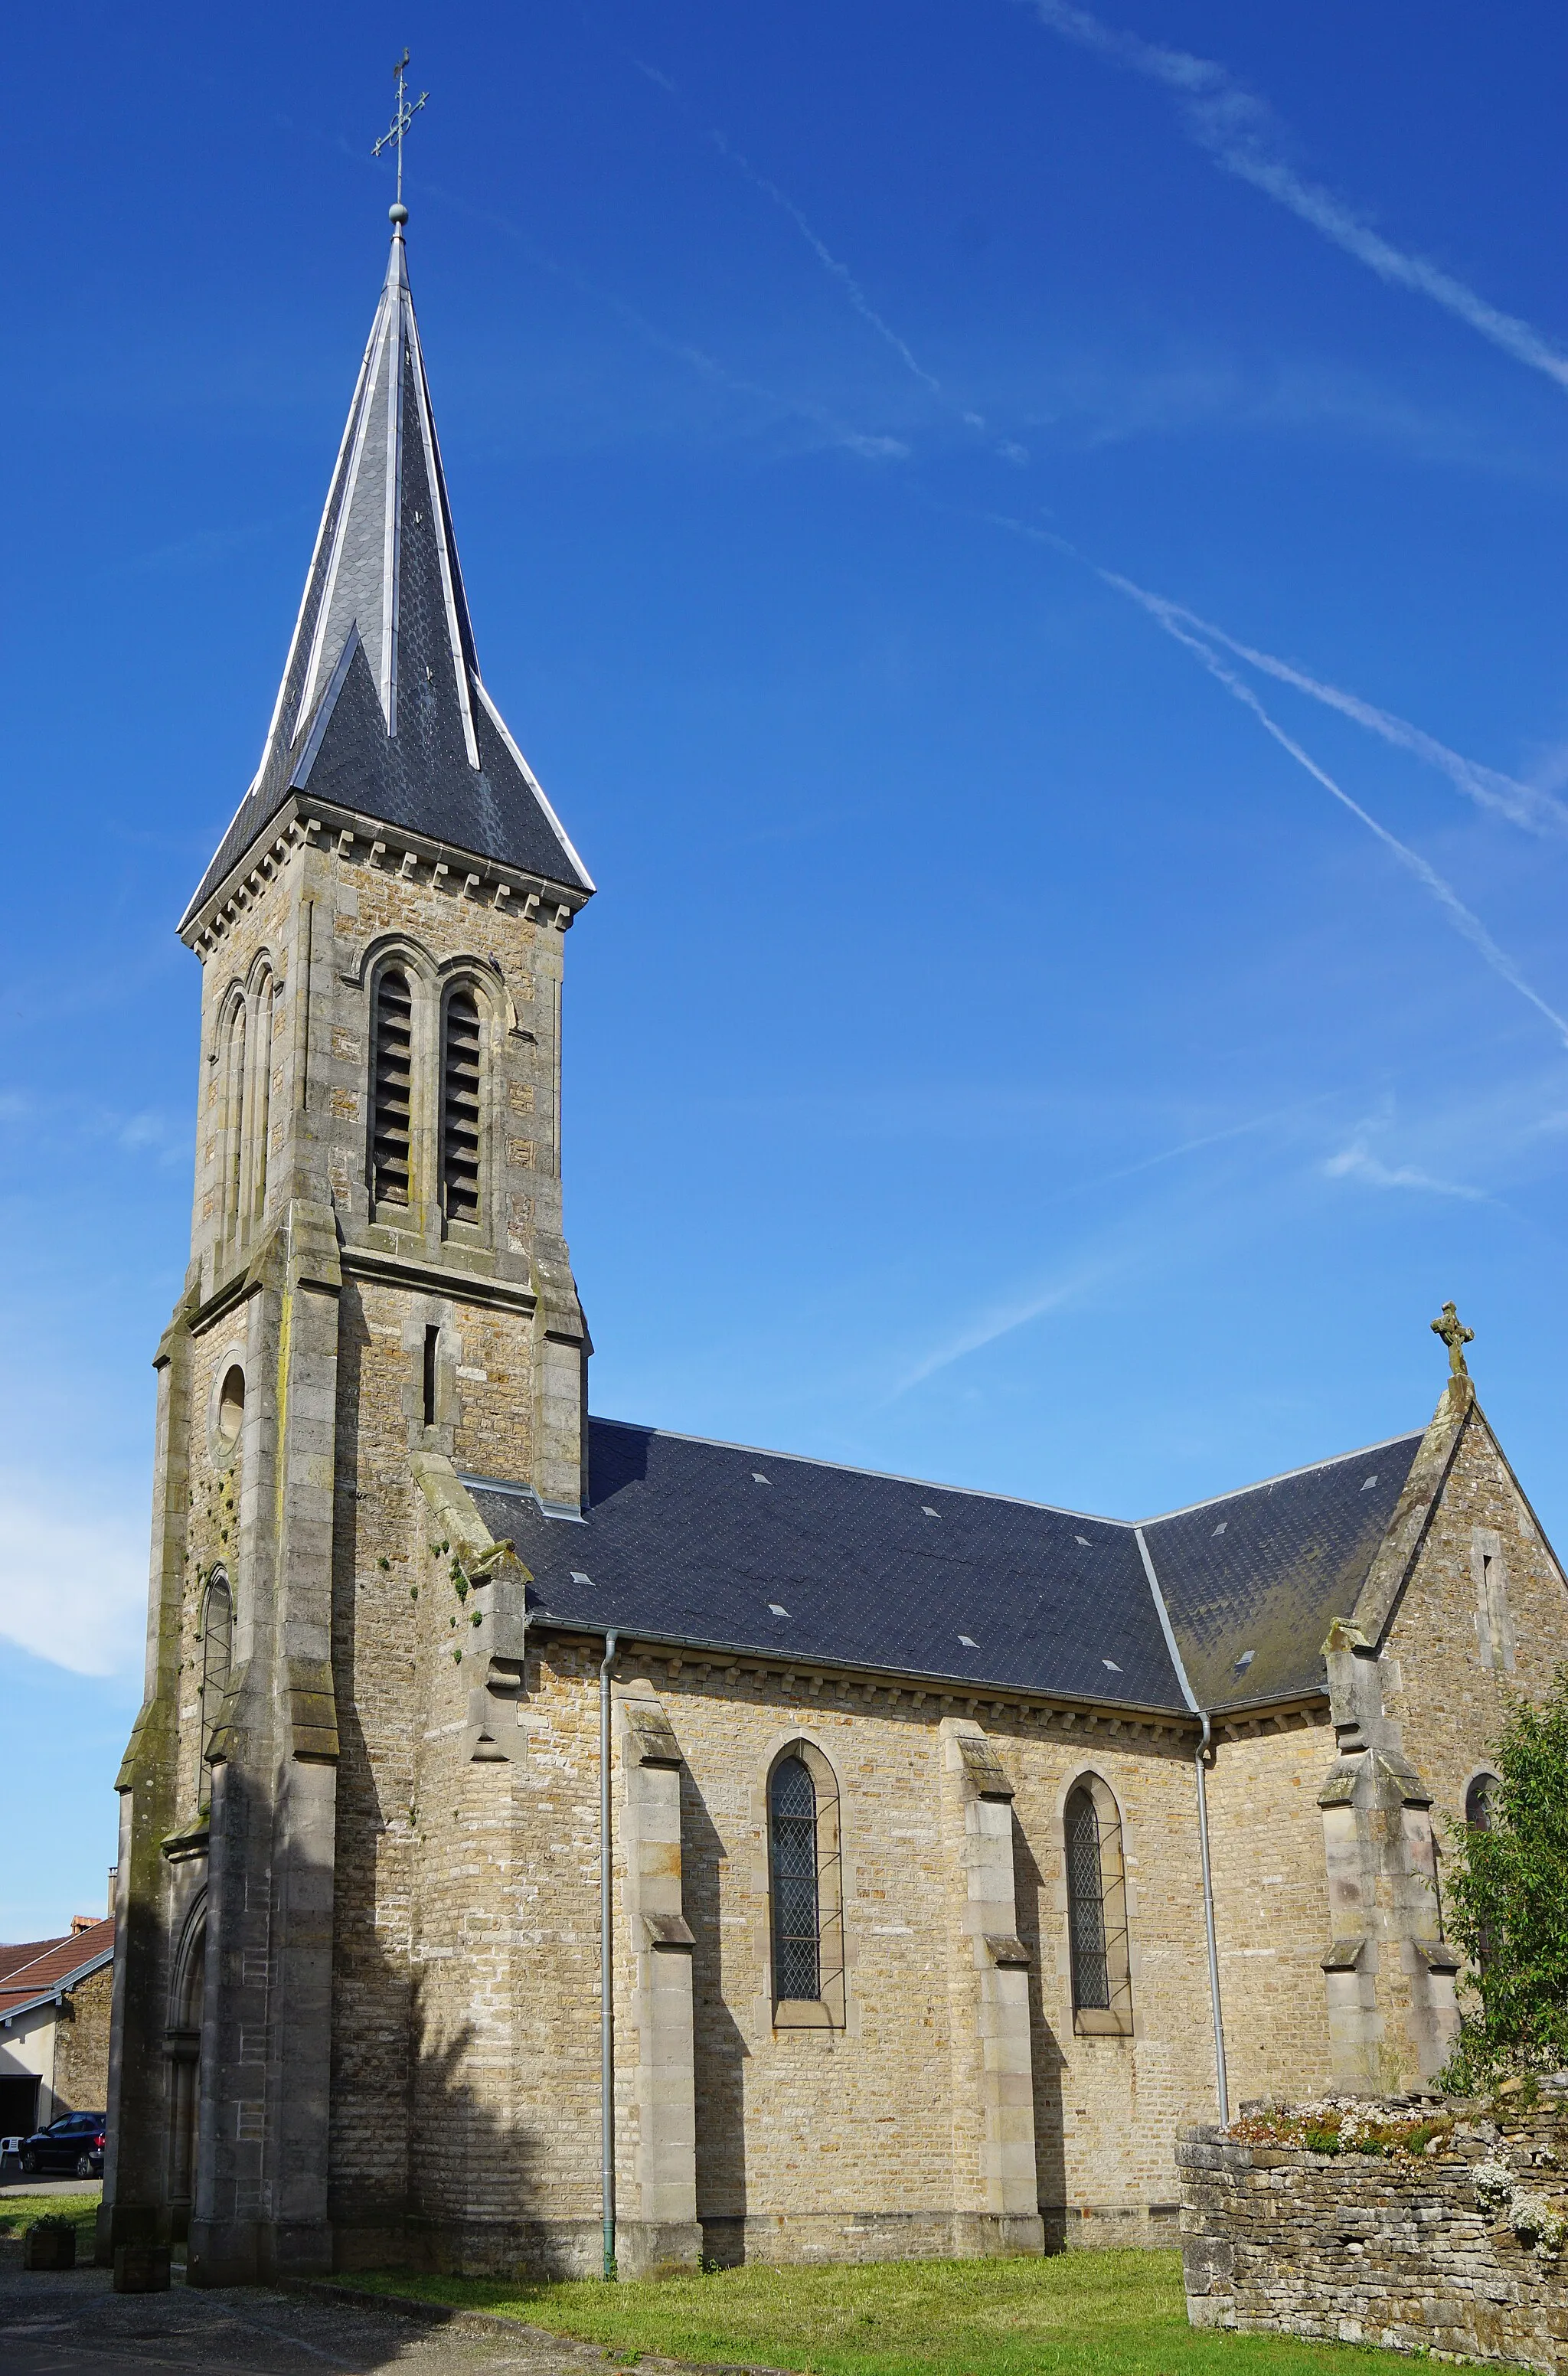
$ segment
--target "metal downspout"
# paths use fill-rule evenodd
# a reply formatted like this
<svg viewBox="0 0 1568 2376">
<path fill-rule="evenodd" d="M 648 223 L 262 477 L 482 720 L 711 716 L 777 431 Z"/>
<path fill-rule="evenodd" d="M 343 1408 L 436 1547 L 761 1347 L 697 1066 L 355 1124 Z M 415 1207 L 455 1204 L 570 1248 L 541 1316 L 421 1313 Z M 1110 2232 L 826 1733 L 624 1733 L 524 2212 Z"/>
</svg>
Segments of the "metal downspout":
<svg viewBox="0 0 1568 2376">
<path fill-rule="evenodd" d="M 1218 2101 L 1221 2126 L 1229 2126 L 1228 2078 L 1221 2008 L 1206 1805 L 1206 1760 L 1210 1748 L 1211 1733 L 1209 1716 L 1201 1710 L 1202 1736 L 1194 1757 L 1200 1847 L 1211 2002 L 1215 2044 Z"/>
<path fill-rule="evenodd" d="M 615 2278 L 614 2061 L 612 1931 L 612 1728 L 611 1672 L 618 1642 L 617 1629 L 606 1630 L 605 1653 L 600 1670 L 600 1796 L 601 2175 L 603 2277 L 607 2282 Z"/>
<path fill-rule="evenodd" d="M 1194 1761 L 1201 1871 L 1216 2064 L 1217 2098 L 1221 2126 L 1229 2125 L 1227 2064 L 1219 1981 L 1206 1800 L 1206 1762 L 1211 1748 L 1211 1727 L 1208 1714 L 1201 1709 L 1192 1690 L 1170 1620 L 1169 1613 L 1142 1527 L 1134 1527 L 1134 1534 L 1170 1659 L 1189 1709 L 1199 1717 L 1202 1729 Z"/>
</svg>

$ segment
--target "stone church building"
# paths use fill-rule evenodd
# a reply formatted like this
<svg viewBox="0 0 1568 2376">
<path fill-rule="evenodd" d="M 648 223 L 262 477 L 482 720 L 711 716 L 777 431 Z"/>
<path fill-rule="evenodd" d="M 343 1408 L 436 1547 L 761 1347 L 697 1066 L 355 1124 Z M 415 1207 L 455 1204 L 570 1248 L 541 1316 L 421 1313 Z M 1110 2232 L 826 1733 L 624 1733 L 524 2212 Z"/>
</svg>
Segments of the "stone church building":
<svg viewBox="0 0 1568 2376">
<path fill-rule="evenodd" d="M 1174 2235 L 1176 2130 L 1262 2093 L 1417 2085 L 1445 2058 L 1459 1960 L 1443 1936 L 1443 1857 L 1457 1825 L 1484 1816 L 1488 1749 L 1513 1693 L 1541 1693 L 1568 1645 L 1565 1578 L 1475 1396 L 1450 1309 L 1451 1371 L 1429 1426 L 1141 1525 L 588 1417 L 589 1340 L 563 1232 L 560 1134 L 564 951 L 594 885 L 481 680 L 410 290 L 401 208 L 259 768 L 179 927 L 203 968 L 191 1261 L 158 1354 L 157 1463 L 145 1698 L 124 1761 L 109 2152 L 101 2245 L 184 2237 L 196 2283 L 378 2264 L 600 2274 L 608 2235 L 622 2274 L 712 2261 L 1022 2251 Z"/>
</svg>

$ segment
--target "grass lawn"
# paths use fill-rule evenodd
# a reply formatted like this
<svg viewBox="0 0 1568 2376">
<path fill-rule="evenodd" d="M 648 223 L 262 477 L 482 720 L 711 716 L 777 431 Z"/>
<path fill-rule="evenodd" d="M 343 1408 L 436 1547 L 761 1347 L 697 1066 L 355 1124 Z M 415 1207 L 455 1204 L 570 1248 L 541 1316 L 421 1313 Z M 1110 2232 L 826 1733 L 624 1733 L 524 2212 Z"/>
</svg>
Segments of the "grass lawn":
<svg viewBox="0 0 1568 2376">
<path fill-rule="evenodd" d="M 77 2258 L 92 2245 L 101 2188 L 88 2192 L 62 2194 L 37 2194 L 0 2197 L 0 2237 L 19 2237 L 35 2219 L 47 2216 L 68 2218 L 77 2228 Z"/>
<path fill-rule="evenodd" d="M 643 2283 L 530 2283 L 385 2274 L 354 2277 L 355 2286 L 509 2315 L 564 2335 L 600 2343 L 627 2361 L 645 2351 L 697 2361 L 746 2362 L 823 2376 L 1332 2376 L 1389 2375 L 1387 2353 L 1192 2330 L 1186 2321 L 1178 2252 L 1130 2250 L 1065 2253 L 1051 2257 L 887 2263 L 859 2266 L 772 2268 L 755 2265 L 706 2275 Z"/>
</svg>

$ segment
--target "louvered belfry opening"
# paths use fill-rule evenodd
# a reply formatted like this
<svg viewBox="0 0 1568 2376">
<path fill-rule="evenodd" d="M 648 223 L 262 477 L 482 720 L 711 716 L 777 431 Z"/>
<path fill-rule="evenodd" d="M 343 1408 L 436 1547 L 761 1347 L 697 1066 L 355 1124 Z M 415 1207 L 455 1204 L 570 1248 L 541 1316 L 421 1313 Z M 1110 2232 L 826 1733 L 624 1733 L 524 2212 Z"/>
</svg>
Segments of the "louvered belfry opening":
<svg viewBox="0 0 1568 2376">
<path fill-rule="evenodd" d="M 473 991 L 458 986 L 446 998 L 444 1021 L 442 1135 L 442 1179 L 446 1219 L 474 1223 L 480 1217 L 480 1073 L 481 1041 L 480 1011 Z"/>
<path fill-rule="evenodd" d="M 408 980 L 400 970 L 389 969 L 381 975 L 375 994 L 372 1192 L 374 1202 L 408 1206 L 410 1194 L 412 1004 Z"/>
</svg>

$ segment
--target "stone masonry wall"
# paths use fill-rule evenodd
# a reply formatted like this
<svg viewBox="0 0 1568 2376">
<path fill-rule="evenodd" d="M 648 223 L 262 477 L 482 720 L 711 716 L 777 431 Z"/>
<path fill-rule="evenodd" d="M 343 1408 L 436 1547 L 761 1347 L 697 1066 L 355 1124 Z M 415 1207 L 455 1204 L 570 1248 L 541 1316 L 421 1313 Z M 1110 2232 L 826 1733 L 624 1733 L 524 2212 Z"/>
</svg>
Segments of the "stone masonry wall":
<svg viewBox="0 0 1568 2376">
<path fill-rule="evenodd" d="M 1568 1598 L 1555 1559 L 1532 1518 L 1480 1411 L 1474 1408 L 1461 1438 L 1445 1490 L 1388 1631 L 1381 1662 L 1385 1706 L 1399 1721 L 1405 1750 L 1434 1796 L 1440 1839 L 1463 1823 L 1465 1787 L 1479 1770 L 1491 1765 L 1491 1751 L 1515 1697 L 1544 1698 L 1558 1663 L 1568 1654 Z M 1481 1642 L 1481 1588 L 1477 1568 L 1489 1550 L 1501 1566 L 1500 1620 L 1507 1626 L 1498 1645 Z"/>
<path fill-rule="evenodd" d="M 1420 2351 L 1445 2358 L 1516 2363 L 1555 2372 L 1568 2355 L 1568 2273 L 1562 2258 L 1564 2185 L 1568 2180 L 1568 2104 L 1562 2091 L 1549 2091 L 1530 2109 L 1452 2104 L 1454 2132 L 1414 2158 L 1344 2153 L 1331 2156 L 1291 2146 L 1245 2143 L 1216 2128 L 1191 2129 L 1179 2143 L 1183 2263 L 1191 2323 Z M 1394 2109 L 1408 2121 L 1424 2108 L 1406 2098 Z"/>
<path fill-rule="evenodd" d="M 1313 1720 L 1219 1742 L 1207 1785 L 1218 1949 L 1231 2101 L 1267 2095 L 1301 2095 L 1327 2085 L 1329 2040 L 1322 1958 L 1330 1926 L 1318 1790 L 1334 1754 L 1334 1737 L 1324 1710 Z"/>
<path fill-rule="evenodd" d="M 53 2085 L 56 2113 L 70 2110 L 105 2110 L 108 2099 L 108 2073 L 113 1978 L 113 1966 L 106 1966 L 75 1987 L 66 2000 L 55 2034 Z"/>
</svg>

